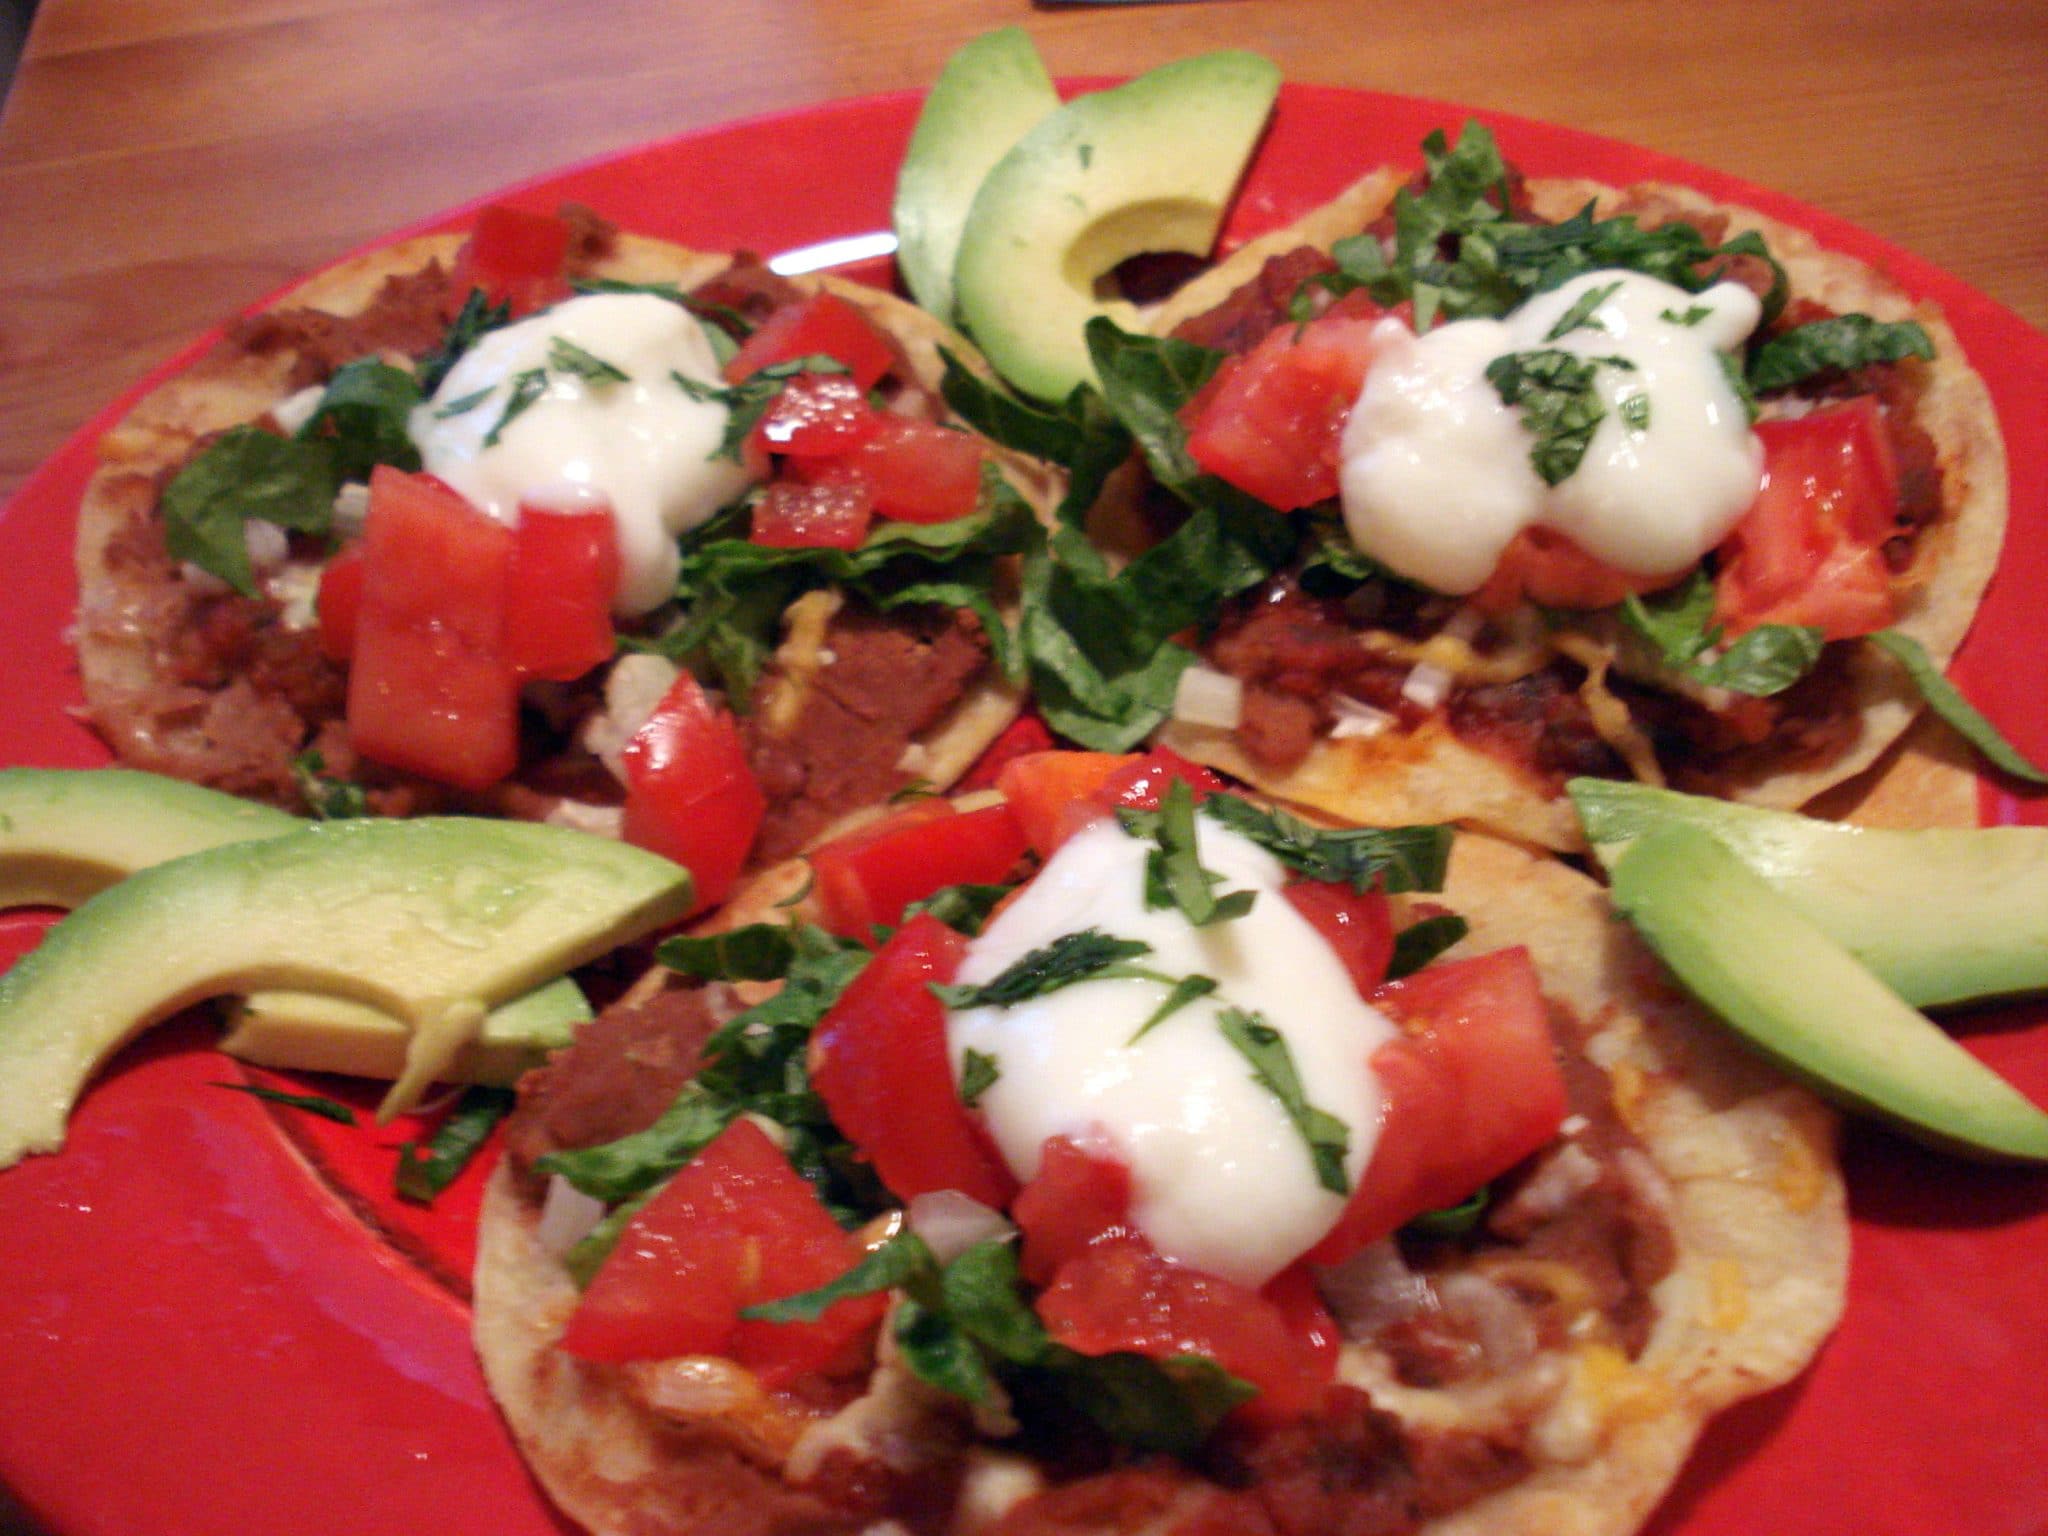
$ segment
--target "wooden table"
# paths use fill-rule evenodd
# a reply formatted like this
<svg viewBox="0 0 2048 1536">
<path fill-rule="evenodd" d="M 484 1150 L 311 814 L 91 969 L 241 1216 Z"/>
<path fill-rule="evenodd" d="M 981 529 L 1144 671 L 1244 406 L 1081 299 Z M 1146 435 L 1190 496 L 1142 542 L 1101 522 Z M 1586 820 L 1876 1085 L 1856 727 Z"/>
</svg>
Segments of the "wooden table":
<svg viewBox="0 0 2048 1536">
<path fill-rule="evenodd" d="M 843 96 L 922 86 L 960 41 L 1001 24 L 1025 24 L 1056 74 L 1126 73 L 1209 46 L 1248 46 L 1274 56 L 1290 78 L 1432 96 L 1569 124 L 1696 160 L 1802 198 L 1915 250 L 2043 326 L 2048 326 L 2048 226 L 2039 179 L 2048 162 L 2048 8 L 2033 0 L 1834 0 L 1815 6 L 1744 0 L 1680 9 L 1644 0 L 1223 0 L 1171 5 L 1029 6 L 1016 0 L 610 0 L 595 7 L 533 0 L 254 0 L 227 8 L 178 0 L 43 0 L 0 131 L 0 499 L 103 403 L 211 323 L 376 234 L 547 169 L 722 120 Z"/>
</svg>

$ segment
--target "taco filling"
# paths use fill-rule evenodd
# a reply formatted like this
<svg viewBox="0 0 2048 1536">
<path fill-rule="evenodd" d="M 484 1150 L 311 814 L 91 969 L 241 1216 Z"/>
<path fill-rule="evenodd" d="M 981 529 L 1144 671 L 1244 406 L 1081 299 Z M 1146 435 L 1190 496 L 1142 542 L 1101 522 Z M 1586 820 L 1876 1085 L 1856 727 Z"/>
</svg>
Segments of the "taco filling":
<svg viewBox="0 0 2048 1536">
<path fill-rule="evenodd" d="M 1029 544 L 1033 517 L 977 439 L 948 425 L 920 320 L 885 298 L 633 239 L 580 212 L 557 218 L 489 209 L 465 242 L 430 238 L 318 281 L 302 302 L 239 321 L 216 352 L 149 400 L 111 436 L 82 520 L 79 644 L 93 721 L 126 762 L 322 815 L 470 809 L 621 831 L 698 868 L 712 900 L 745 858 L 780 859 L 842 814 L 910 784 L 955 773 L 1008 717 L 999 562 Z"/>
<path fill-rule="evenodd" d="M 887 1517 L 916 1530 L 1416 1531 L 1483 1505 L 1515 1520 L 1586 1502 L 1587 1520 L 1543 1529 L 1631 1530 L 1707 1412 L 1803 1360 L 1838 1306 L 1843 1235 L 1824 1128 L 1797 1094 L 1718 1060 L 1689 1086 L 1744 1118 L 1711 1180 L 1684 1164 L 1660 1072 L 1692 1072 L 1697 1041 L 1642 1054 L 1657 1011 L 1595 1009 L 1582 982 L 1556 982 L 1557 944 L 1500 945 L 1521 918 L 1467 920 L 1417 892 L 1442 885 L 1450 836 L 1442 828 L 1330 832 L 1243 799 L 1183 759 L 1054 753 L 1019 758 L 1002 773 L 1005 801 L 958 812 L 903 812 L 851 840 L 867 878 L 849 882 L 830 844 L 793 927 L 743 926 L 663 951 L 687 978 L 602 1018 L 522 1089 L 478 1267 L 478 1339 L 489 1376 L 533 1466 L 569 1511 L 599 1530 L 854 1529 Z M 1730 1158 L 1774 1183 L 1765 1224 L 1805 1231 L 1764 1265 L 1709 1250 L 1766 1236 L 1705 1233 L 1697 1199 Z M 1453 867 L 1450 900 L 1462 904 L 1575 877 L 1480 839 Z M 892 893 L 877 950 L 802 923 L 870 918 L 885 865 L 933 848 L 967 883 Z M 1813 1295 L 1765 1322 L 1785 1269 Z M 746 978 L 773 973 L 782 989 L 745 1007 Z"/>
</svg>

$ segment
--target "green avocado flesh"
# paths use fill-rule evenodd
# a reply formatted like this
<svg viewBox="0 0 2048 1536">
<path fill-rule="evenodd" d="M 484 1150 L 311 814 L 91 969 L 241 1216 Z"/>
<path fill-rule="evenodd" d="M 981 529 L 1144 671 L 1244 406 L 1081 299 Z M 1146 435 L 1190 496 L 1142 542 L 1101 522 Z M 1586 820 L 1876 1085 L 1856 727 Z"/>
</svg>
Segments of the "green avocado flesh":
<svg viewBox="0 0 2048 1536">
<path fill-rule="evenodd" d="M 1697 826 L 1671 825 L 1643 833 L 1613 866 L 1613 901 L 1690 991 L 1750 1044 L 1830 1097 L 1893 1123 L 1915 1139 L 1950 1152 L 1991 1159 L 2048 1160 L 2048 1116 L 1898 996 L 1711 835 Z"/>
<path fill-rule="evenodd" d="M 686 913 L 692 902 L 691 878 L 680 866 L 627 845 L 553 826 L 456 818 L 332 821 L 275 838 L 224 845 L 146 869 L 95 896 L 62 921 L 0 981 L 0 1166 L 61 1145 L 68 1111 L 94 1070 L 146 1025 L 211 996 L 277 989 L 339 995 L 369 1004 L 410 1030 L 403 1073 L 383 1103 L 386 1117 L 412 1102 L 481 1028 L 487 1011 Z"/>
<path fill-rule="evenodd" d="M 1860 828 L 1633 784 L 1578 778 L 1567 786 L 1594 852 L 1611 874 L 1631 841 L 1657 828 L 1684 823 L 1710 833 L 1797 912 L 1850 952 L 1907 1002 L 1923 1008 L 2048 989 L 2048 829 L 2018 827 L 1908 830 Z"/>
<path fill-rule="evenodd" d="M 973 39 L 953 54 L 932 86 L 899 170 L 893 207 L 898 269 L 916 302 L 940 319 L 951 320 L 954 308 L 954 267 L 969 206 L 988 172 L 1028 130 L 1059 106 L 1059 98 L 1026 31 L 1010 26 Z"/>
<path fill-rule="evenodd" d="M 207 848 L 300 830 L 309 823 L 282 811 L 160 775 L 113 768 L 86 770 L 11 768 L 0 771 L 0 908 L 30 905 L 72 907 L 140 869 Z"/>
<path fill-rule="evenodd" d="M 71 908 L 141 870 L 193 852 L 302 830 L 312 823 L 285 812 L 161 775 L 114 768 L 87 770 L 13 768 L 0 770 L 0 908 L 32 905 Z M 358 1002 L 311 994 L 261 992 L 245 1000 L 220 1047 L 230 1055 L 265 1066 L 396 1079 L 402 1071 L 410 1033 L 400 1021 Z M 506 1085 L 568 1040 L 575 1026 L 591 1016 L 576 982 L 564 976 L 492 1010 L 479 1033 L 448 1065 L 446 1081 Z"/>
<path fill-rule="evenodd" d="M 1128 330 L 1139 323 L 1131 304 L 1097 298 L 1096 284 L 1120 262 L 1143 252 L 1209 252 L 1229 201 L 1262 133 L 1278 91 L 1277 66 L 1253 53 L 1224 51 L 1170 63 L 1112 89 L 1079 97 L 1045 116 L 998 161 L 976 192 L 963 229 L 954 277 L 960 321 L 999 372 L 1018 389 L 1057 401 L 1092 374 L 1083 330 L 1088 319 L 1104 313 Z"/>
</svg>

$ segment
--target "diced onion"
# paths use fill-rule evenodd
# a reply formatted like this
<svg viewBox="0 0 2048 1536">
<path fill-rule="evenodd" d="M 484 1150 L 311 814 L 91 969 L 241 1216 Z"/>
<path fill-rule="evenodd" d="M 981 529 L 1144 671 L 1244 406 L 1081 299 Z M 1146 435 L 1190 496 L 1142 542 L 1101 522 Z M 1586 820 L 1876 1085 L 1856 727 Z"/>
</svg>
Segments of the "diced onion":
<svg viewBox="0 0 2048 1536">
<path fill-rule="evenodd" d="M 627 780 L 622 752 L 677 679 L 679 671 L 675 664 L 655 654 L 634 652 L 620 657 L 610 670 L 604 686 L 605 710 L 590 717 L 580 732 L 581 745 L 598 757 L 621 784 Z"/>
<path fill-rule="evenodd" d="M 930 1248 L 941 1263 L 946 1263 L 980 1242 L 1009 1237 L 1015 1229 L 1001 1213 L 956 1190 L 942 1190 L 918 1195 L 911 1200 L 907 1212 L 909 1228 Z"/>
<path fill-rule="evenodd" d="M 604 1202 L 579 1190 L 559 1173 L 550 1178 L 537 1230 L 537 1239 L 543 1248 L 558 1257 L 565 1254 L 592 1231 L 605 1213 Z"/>
<path fill-rule="evenodd" d="M 1418 662 L 1404 681 L 1401 692 L 1403 699 L 1425 710 L 1435 710 L 1443 705 L 1455 680 L 1451 672 L 1435 662 Z M 1484 617 L 1477 609 L 1467 606 L 1455 613 L 1440 632 L 1444 637 L 1468 645 L 1478 635 L 1484 624 Z"/>
<path fill-rule="evenodd" d="M 367 522 L 370 497 L 368 485 L 360 482 L 350 482 L 341 486 L 337 492 L 332 505 L 332 530 L 338 536 L 345 538 L 359 536 Z"/>
<path fill-rule="evenodd" d="M 325 397 L 326 389 L 324 385 L 314 385 L 300 390 L 272 406 L 269 413 L 280 429 L 287 435 L 297 434 L 312 417 Z"/>
<path fill-rule="evenodd" d="M 1336 739 L 1350 738 L 1367 739 L 1383 734 L 1396 721 L 1396 716 L 1348 695 L 1338 694 L 1331 699 L 1335 719 L 1329 734 Z"/>
<path fill-rule="evenodd" d="M 1347 1338 L 1368 1339 L 1385 1327 L 1436 1308 L 1437 1298 L 1428 1277 L 1408 1267 L 1392 1238 L 1363 1247 L 1341 1263 L 1315 1271 L 1316 1286 Z"/>
<path fill-rule="evenodd" d="M 1243 683 L 1237 677 L 1205 666 L 1191 665 L 1182 671 L 1178 680 L 1173 708 L 1173 717 L 1182 723 L 1234 730 L 1242 719 Z"/>
<path fill-rule="evenodd" d="M 277 524 L 261 519 L 249 519 L 244 524 L 244 538 L 251 565 L 258 571 L 265 571 L 283 564 L 289 556 L 289 539 L 285 530 Z"/>
</svg>

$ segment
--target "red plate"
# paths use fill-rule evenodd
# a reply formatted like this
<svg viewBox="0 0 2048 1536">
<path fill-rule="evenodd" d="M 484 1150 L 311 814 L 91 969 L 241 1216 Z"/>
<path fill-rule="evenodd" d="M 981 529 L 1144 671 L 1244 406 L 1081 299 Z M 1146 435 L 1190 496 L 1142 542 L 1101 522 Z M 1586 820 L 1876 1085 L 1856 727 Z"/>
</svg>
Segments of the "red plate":
<svg viewBox="0 0 2048 1536">
<path fill-rule="evenodd" d="M 352 1133 L 292 1114 L 291 1132 L 259 1101 L 208 1085 L 241 1073 L 192 1025 L 170 1028 L 125 1054 L 74 1115 L 66 1150 L 0 1174 L 0 1480 L 59 1536 L 344 1534 L 432 1528 L 439 1536 L 528 1536 L 567 1529 L 527 1479 L 470 1356 L 465 1305 L 440 1277 L 466 1267 L 474 1177 L 424 1215 L 387 1195 L 398 1134 Z M 1968 1168 L 1859 1129 L 1847 1147 L 1857 1230 L 1848 1317 L 1801 1381 L 1737 1410 L 1713 1428 L 1652 1528 L 1665 1536 L 1901 1532 L 1922 1536 L 2041 1536 L 2048 1513 L 2048 1174 Z M 2048 580 L 2048 337 L 1925 263 L 1816 210 L 1687 164 L 1560 128 L 1490 117 L 1509 155 L 1531 173 L 1678 180 L 1804 226 L 1941 304 L 1997 399 L 2011 461 L 2013 522 L 2006 558 L 1955 675 L 2027 751 L 2048 760 L 2048 719 L 2035 682 L 2045 634 L 2037 596 Z M 775 251 L 884 228 L 894 170 L 914 118 L 915 98 L 894 95 L 718 128 L 518 188 L 509 201 L 545 209 L 570 196 L 638 231 L 703 247 Z M 0 763 L 93 766 L 106 754 L 67 714 L 79 691 L 62 635 L 73 605 L 70 526 L 96 437 L 128 401 L 91 423 L 26 484 L 0 520 L 10 597 L 0 611 Z M 1228 236 L 1235 241 L 1306 210 L 1381 158 L 1413 161 L 1421 135 L 1469 115 L 1438 103 L 1291 86 Z M 1970 1043 L 2039 1100 L 2048 1101 L 2048 1042 L 2035 1015 L 1997 1016 Z M 1990 817 L 2041 821 L 2040 807 L 1987 796 Z M 22 948 L 35 925 L 0 919 L 0 956 Z"/>
</svg>

